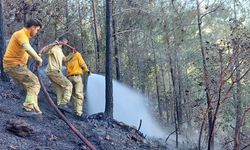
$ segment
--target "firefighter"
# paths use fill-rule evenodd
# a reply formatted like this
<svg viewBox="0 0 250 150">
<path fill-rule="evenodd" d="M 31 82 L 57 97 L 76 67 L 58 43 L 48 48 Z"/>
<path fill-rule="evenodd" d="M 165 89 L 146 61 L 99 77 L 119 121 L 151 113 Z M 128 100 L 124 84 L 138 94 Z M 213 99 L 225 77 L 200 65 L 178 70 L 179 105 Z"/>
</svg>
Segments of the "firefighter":
<svg viewBox="0 0 250 150">
<path fill-rule="evenodd" d="M 71 53 L 72 57 L 66 62 L 67 74 L 68 79 L 70 80 L 73 86 L 73 90 L 72 97 L 74 105 L 75 116 L 76 114 L 77 118 L 81 118 L 83 113 L 83 106 L 84 94 L 83 90 L 84 86 L 82 81 L 82 77 L 83 73 L 88 73 L 89 77 L 91 74 L 82 56 L 79 52 L 75 51 Z"/>
<path fill-rule="evenodd" d="M 62 36 L 51 46 L 47 47 L 43 52 L 47 54 L 48 58 L 47 71 L 48 76 L 51 82 L 53 88 L 55 89 L 57 97 L 57 104 L 58 108 L 62 110 L 69 111 L 68 107 L 67 105 L 70 100 L 72 93 L 72 84 L 64 75 L 62 71 L 62 66 L 63 62 L 65 62 L 70 58 L 72 57 L 72 54 L 65 57 L 65 56 L 62 50 L 62 44 L 66 44 L 68 43 L 68 39 L 66 37 Z"/>
<path fill-rule="evenodd" d="M 30 44 L 30 38 L 36 35 L 38 32 L 42 27 L 42 23 L 37 19 L 31 19 L 26 22 L 26 23 L 24 27 L 18 31 L 14 32 L 8 44 L 5 54 L 4 53 L 3 64 L 4 70 L 8 75 L 19 83 L 27 93 L 26 96 L 25 100 L 23 104 L 23 109 L 28 112 L 37 114 L 41 114 L 42 113 L 38 105 L 38 96 L 40 89 L 40 84 L 38 79 L 36 75 L 31 72 L 27 67 L 28 58 L 30 57 L 34 59 L 37 63 L 38 67 L 42 65 L 42 59 L 36 52 L 32 47 Z"/>
</svg>

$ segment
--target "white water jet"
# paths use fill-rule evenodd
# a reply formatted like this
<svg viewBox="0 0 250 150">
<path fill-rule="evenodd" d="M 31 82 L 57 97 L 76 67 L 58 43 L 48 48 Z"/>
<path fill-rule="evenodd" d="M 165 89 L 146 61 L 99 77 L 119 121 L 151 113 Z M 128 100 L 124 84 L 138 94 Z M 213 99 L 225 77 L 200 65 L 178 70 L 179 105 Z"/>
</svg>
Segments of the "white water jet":
<svg viewBox="0 0 250 150">
<path fill-rule="evenodd" d="M 114 118 L 119 121 L 121 121 L 133 126 L 138 127 L 139 123 L 141 118 L 142 120 L 141 132 L 148 136 L 164 138 L 168 134 L 163 131 L 149 112 L 146 106 L 148 99 L 137 92 L 126 86 L 118 82 L 113 80 L 113 91 L 114 113 Z M 92 114 L 102 112 L 104 112 L 105 108 L 105 76 L 94 74 L 88 78 L 87 92 L 88 104 L 88 114 Z"/>
</svg>

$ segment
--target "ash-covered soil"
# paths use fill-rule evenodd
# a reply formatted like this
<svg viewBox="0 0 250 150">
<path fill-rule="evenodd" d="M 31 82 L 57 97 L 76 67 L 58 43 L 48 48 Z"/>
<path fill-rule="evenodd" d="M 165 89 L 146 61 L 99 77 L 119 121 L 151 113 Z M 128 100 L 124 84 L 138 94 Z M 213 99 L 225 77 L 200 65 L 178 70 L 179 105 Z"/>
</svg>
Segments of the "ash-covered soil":
<svg viewBox="0 0 250 150">
<path fill-rule="evenodd" d="M 0 150 L 8 150 L 6 149 L 14 150 L 73 150 L 88 149 L 86 145 L 82 143 L 80 139 L 73 133 L 63 120 L 61 120 L 57 114 L 44 97 L 42 89 L 39 96 L 39 104 L 43 114 L 41 115 L 28 115 L 22 111 L 22 105 L 25 96 L 25 92 L 21 91 L 19 86 L 13 82 L 4 82 L 0 81 Z M 75 127 L 94 145 L 97 150 L 136 150 L 134 149 L 142 150 L 146 149 L 151 150 L 162 150 L 168 149 L 162 141 L 158 139 L 152 139 L 146 138 L 136 129 L 116 120 L 110 120 L 108 121 L 104 118 L 102 113 L 89 116 L 85 116 L 82 120 L 78 120 L 71 114 L 66 114 L 66 116 Z M 55 98 L 51 89 L 49 91 L 54 100 Z"/>
</svg>

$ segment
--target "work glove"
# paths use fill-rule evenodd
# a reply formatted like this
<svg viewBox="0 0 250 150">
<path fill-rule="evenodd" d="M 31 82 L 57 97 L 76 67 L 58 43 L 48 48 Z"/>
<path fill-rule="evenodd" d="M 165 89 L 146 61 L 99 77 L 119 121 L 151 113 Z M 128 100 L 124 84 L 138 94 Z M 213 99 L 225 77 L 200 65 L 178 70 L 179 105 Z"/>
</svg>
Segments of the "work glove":
<svg viewBox="0 0 250 150">
<path fill-rule="evenodd" d="M 87 71 L 89 77 L 90 76 L 93 74 L 89 71 Z"/>
</svg>

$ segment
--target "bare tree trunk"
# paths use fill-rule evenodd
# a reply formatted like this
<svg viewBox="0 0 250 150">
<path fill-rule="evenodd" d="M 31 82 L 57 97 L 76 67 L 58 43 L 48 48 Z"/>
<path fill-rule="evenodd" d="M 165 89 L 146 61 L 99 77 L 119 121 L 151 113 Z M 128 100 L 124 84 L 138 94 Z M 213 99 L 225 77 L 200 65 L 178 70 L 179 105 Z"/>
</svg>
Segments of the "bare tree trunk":
<svg viewBox="0 0 250 150">
<path fill-rule="evenodd" d="M 118 47 L 118 43 L 116 33 L 116 21 L 114 16 L 112 16 L 112 24 L 114 43 L 115 56 L 116 70 L 116 79 L 119 81 L 121 81 L 120 68 L 120 57 Z M 112 0 L 112 14 L 116 13 L 115 12 L 115 6 L 114 6 L 115 4 L 115 0 Z"/>
<path fill-rule="evenodd" d="M 174 99 L 175 101 L 173 86 L 171 86 L 172 80 L 171 65 L 169 62 L 170 70 L 169 72 L 168 70 L 168 74 L 169 80 L 168 78 L 169 84 L 168 82 L 169 86 L 169 90 L 171 93 L 170 99 Z M 174 108 L 175 106 L 172 102 L 171 100 L 169 103 L 170 107 L 169 105 L 170 111 L 170 123 L 174 124 L 173 123 L 175 122 L 174 118 L 175 112 L 174 114 L 175 110 Z"/>
<path fill-rule="evenodd" d="M 172 57 L 170 54 L 169 59 L 170 70 L 171 76 L 173 89 L 173 93 L 175 101 L 175 111 L 174 115 L 175 121 L 176 139 L 176 148 L 178 148 L 178 138 L 179 128 L 179 124 L 178 119 L 179 115 L 178 106 L 179 108 L 178 103 L 179 105 L 178 100 L 178 99 L 176 87 L 176 81 L 175 76 L 176 76 L 174 72 L 174 67 L 172 61 Z"/>
<path fill-rule="evenodd" d="M 169 78 L 170 78 L 169 82 L 171 81 L 172 83 L 172 90 L 171 88 L 173 99 L 175 100 L 175 104 L 173 104 L 173 107 L 169 106 L 172 108 L 176 108 L 170 111 L 172 112 L 173 111 L 175 112 L 172 114 L 171 115 L 174 120 L 175 125 L 176 141 L 176 148 L 178 148 L 179 140 L 178 136 L 179 132 L 179 124 L 181 123 L 180 120 L 179 102 L 178 95 L 178 90 L 176 81 L 177 76 L 176 75 L 176 66 L 178 66 L 174 64 L 172 60 L 173 60 L 172 56 L 173 52 L 172 48 L 170 46 L 169 38 L 167 38 L 166 41 L 168 49 L 166 49 L 166 53 L 168 58 L 169 58 L 169 62 L 170 72 Z M 165 24 L 164 26 L 164 30 L 166 33 L 170 33 L 168 32 L 169 30 L 167 24 Z M 169 35 L 166 35 L 166 37 L 169 37 Z M 174 54 L 176 55 L 177 53 L 175 52 Z M 169 84 L 170 86 L 171 84 L 171 83 Z M 175 32 L 173 33 L 175 34 Z M 177 36 L 173 36 L 175 37 Z M 167 51 L 168 50 L 170 51 Z"/>
<path fill-rule="evenodd" d="M 240 67 L 237 67 L 236 70 L 236 81 L 237 79 L 236 86 L 236 92 L 234 96 L 234 98 L 236 114 L 235 130 L 234 147 L 235 149 L 239 149 L 241 147 L 240 138 L 240 134 L 238 137 L 238 143 L 236 140 L 237 135 L 240 130 L 241 125 L 240 125 L 242 113 L 242 107 L 241 90 L 241 81 L 240 83 L 241 72 Z M 234 41 L 234 40 L 232 41 L 233 45 L 233 51 L 238 51 L 239 47 L 238 41 Z M 237 19 L 236 4 L 236 0 L 234 0 L 234 17 L 235 21 Z M 237 58 L 236 62 L 236 66 L 239 66 L 239 59 Z"/>
<path fill-rule="evenodd" d="M 213 121 L 212 114 L 212 108 L 211 104 L 210 91 L 208 75 L 207 64 L 205 53 L 205 49 L 204 48 L 202 34 L 201 25 L 202 23 L 200 11 L 200 4 L 199 0 L 196 0 L 197 8 L 197 21 L 199 33 L 199 38 L 201 51 L 203 64 L 203 71 L 205 83 L 206 93 L 207 102 L 208 116 L 208 121 L 209 127 L 208 125 L 209 130 L 209 134 L 213 133 L 212 132 Z M 208 145 L 208 150 L 213 150 L 214 148 L 214 139 L 212 135 L 212 138 L 209 138 Z M 201 149 L 201 137 L 203 128 L 201 128 L 199 139 L 199 149 Z"/>
<path fill-rule="evenodd" d="M 243 127 L 245 120 L 246 122 L 246 117 L 250 110 L 250 104 L 245 110 L 243 113 L 243 114 L 240 120 L 240 126 L 236 132 L 237 132 L 235 139 L 235 150 L 239 150 L 239 145 L 240 141 L 239 137 L 240 135 L 240 131 L 241 127 Z M 245 149 L 247 147 L 246 145 Z M 243 150 L 245 148 L 241 149 Z"/>
<path fill-rule="evenodd" d="M 111 40 L 110 23 L 111 19 L 110 12 L 110 0 L 106 0 L 106 81 L 106 98 L 105 111 L 105 115 L 110 118 L 113 118 L 113 93 L 112 76 L 112 62 L 111 55 L 112 57 L 111 47 L 111 43 L 110 38 Z"/>
<path fill-rule="evenodd" d="M 68 0 L 65 0 L 65 12 L 66 22 L 66 26 L 65 31 L 68 31 L 69 27 L 69 15 L 68 4 Z"/>
<path fill-rule="evenodd" d="M 127 71 L 127 72 L 129 75 L 130 76 L 128 80 L 127 80 L 129 85 L 132 87 L 134 87 L 134 83 L 133 80 L 135 75 L 134 74 L 134 68 L 132 68 Z M 133 56 L 132 58 L 133 54 L 133 51 L 132 53 L 131 48 L 128 48 L 127 50 L 128 62 L 128 66 L 133 66 Z M 131 35 L 131 39 L 127 38 L 127 42 L 126 40 L 127 45 L 129 45 L 129 40 L 132 40 L 133 37 Z"/>
<path fill-rule="evenodd" d="M 159 89 L 159 83 L 158 74 L 157 67 L 156 56 L 153 42 L 152 40 L 152 45 L 154 60 L 154 69 L 155 75 L 156 89 L 157 97 L 158 105 L 158 109 L 160 117 L 161 119 L 162 117 L 162 110 L 161 106 L 162 104 L 161 103 Z"/>
<path fill-rule="evenodd" d="M 192 112 L 192 110 L 191 112 L 192 108 L 190 104 L 191 98 L 190 97 L 189 90 L 188 90 L 190 87 L 186 89 L 185 93 L 184 104 L 186 115 L 187 122 L 188 128 L 192 128 L 191 118 L 193 118 L 191 116 Z M 185 83 L 187 83 L 186 81 Z"/>
<path fill-rule="evenodd" d="M 241 91 L 241 84 L 239 78 L 240 80 L 240 69 L 241 68 L 237 67 L 236 72 L 236 81 L 237 79 L 236 88 L 235 107 L 236 111 L 236 115 L 235 130 L 235 138 L 237 135 L 237 133 L 240 128 L 240 122 L 242 114 L 242 106 Z M 237 144 L 236 145 L 236 140 L 234 140 L 234 145 L 236 150 L 237 147 L 240 147 L 240 136 L 239 137 L 239 143 Z M 237 59 L 236 65 L 239 65 L 239 61 Z"/>
<path fill-rule="evenodd" d="M 169 60 L 170 72 L 171 76 L 173 91 L 173 95 L 175 102 L 175 111 L 174 116 L 176 136 L 175 139 L 176 137 L 176 148 L 178 148 L 179 142 L 178 136 L 179 132 L 179 110 L 178 112 L 179 108 L 178 95 L 177 96 L 178 91 L 177 93 L 176 82 L 176 74 L 174 65 L 172 59 L 172 51 L 170 47 Z"/>
<path fill-rule="evenodd" d="M 178 113 L 176 114 L 178 114 L 177 118 L 178 124 L 179 129 L 180 129 L 183 121 L 182 116 L 182 88 L 181 81 L 182 83 L 181 79 L 182 80 L 179 62 L 180 62 L 180 57 L 178 56 L 177 47 L 176 47 L 174 51 L 174 60 L 176 61 L 174 67 L 175 65 L 174 69 L 176 73 L 175 72 L 176 78 L 175 77 L 176 82 L 175 80 L 176 84 L 176 87 L 175 87 L 178 94 L 177 95 L 177 101 L 178 105 L 177 109 Z"/>
<path fill-rule="evenodd" d="M 170 119 L 169 112 L 169 108 L 168 110 L 169 106 L 169 104 L 168 100 L 169 102 L 166 91 L 166 87 L 164 75 L 164 70 L 162 64 L 161 66 L 161 71 L 162 75 L 161 73 L 162 77 L 163 88 L 164 92 L 163 90 L 164 94 L 164 98 L 165 102 L 164 101 L 166 108 L 165 106 L 164 110 L 166 113 L 167 121 L 168 123 Z"/>
<path fill-rule="evenodd" d="M 180 45 L 183 40 L 183 39 L 180 38 L 184 38 L 180 35 L 179 31 L 183 24 L 177 21 L 182 19 L 179 17 L 179 13 L 174 4 L 174 1 L 170 2 L 172 3 L 173 11 L 176 12 L 176 13 L 178 17 L 175 17 L 174 20 L 173 25 L 178 27 L 173 29 L 173 36 L 175 40 L 173 42 L 174 47 L 170 49 L 170 56 L 173 75 L 172 76 L 175 83 L 175 86 L 173 86 L 175 93 L 176 99 L 175 97 L 176 103 L 176 115 L 178 123 L 178 126 L 179 132 L 182 125 L 183 120 L 182 117 L 183 112 L 182 111 L 182 98 L 183 100 L 182 92 L 183 94 L 182 87 L 182 80 L 180 68 L 180 58 L 178 53 Z M 165 25 L 166 27 L 167 29 L 167 25 Z M 172 61 L 173 59 L 174 61 L 174 62 Z"/>
<path fill-rule="evenodd" d="M 100 33 L 98 27 L 98 21 L 96 13 L 96 4 L 95 0 L 92 0 L 92 5 L 93 15 L 94 21 L 94 25 L 96 40 L 96 44 L 97 58 L 96 57 L 97 61 L 96 59 L 97 64 L 97 68 L 96 69 L 98 74 L 100 71 L 100 56 L 101 46 L 101 42 Z"/>
<path fill-rule="evenodd" d="M 234 147 L 235 149 L 239 149 L 240 145 L 240 135 L 238 138 L 239 143 L 236 142 L 236 137 L 237 135 L 241 125 L 240 125 L 242 113 L 242 106 L 241 102 L 242 104 L 241 93 L 241 80 L 240 82 L 241 74 L 241 70 L 239 66 L 239 59 L 238 57 L 235 64 L 236 68 L 236 93 L 234 95 L 235 108 L 236 114 L 235 131 Z M 239 51 L 239 41 L 237 40 L 232 40 L 233 46 L 233 51 Z"/>
<path fill-rule="evenodd" d="M 58 36 L 57 25 L 57 20 L 54 19 L 54 33 L 55 39 L 54 37 L 55 41 L 58 37 L 56 36 Z"/>
<path fill-rule="evenodd" d="M 79 23 L 80 32 L 81 36 L 80 35 L 81 43 L 81 47 L 82 51 L 85 56 L 87 55 L 87 52 L 84 47 L 84 34 L 82 26 L 82 21 L 83 19 L 81 11 L 81 4 L 80 0 L 78 0 L 78 9 Z"/>
<path fill-rule="evenodd" d="M 176 139 L 176 148 L 178 148 L 178 132 L 177 132 L 179 129 L 178 125 L 177 114 L 176 115 L 177 111 L 175 109 L 174 114 L 175 127 Z M 176 108 L 176 107 L 175 106 L 175 108 Z"/>
<path fill-rule="evenodd" d="M 23 24 L 25 27 L 25 25 L 27 21 L 27 12 L 26 5 L 27 5 L 25 1 L 23 1 L 22 6 L 23 4 L 23 9 L 22 7 L 23 13 Z"/>
<path fill-rule="evenodd" d="M 2 0 L 0 0 L 0 63 L 1 67 L 0 65 L 1 71 L 1 79 L 6 82 L 10 81 L 9 80 L 9 79 L 5 73 L 3 67 L 3 55 L 5 51 L 5 47 L 6 47 L 4 31 L 3 14 L 3 5 Z"/>
</svg>

